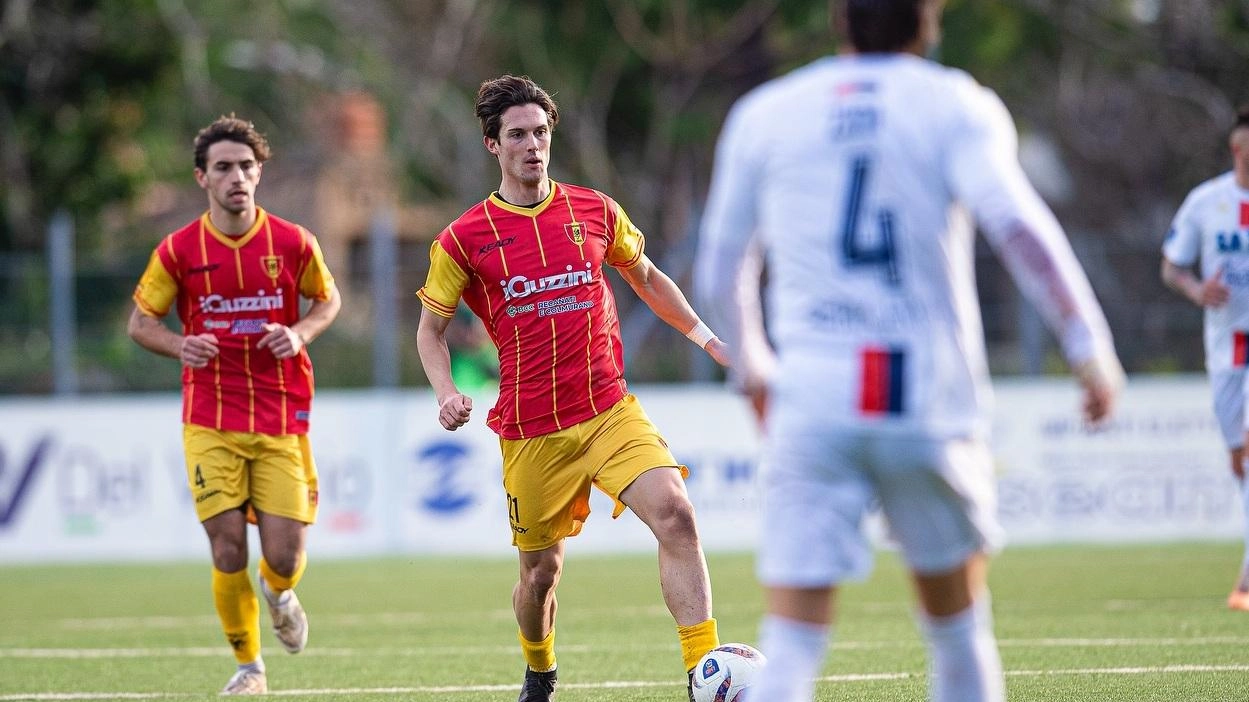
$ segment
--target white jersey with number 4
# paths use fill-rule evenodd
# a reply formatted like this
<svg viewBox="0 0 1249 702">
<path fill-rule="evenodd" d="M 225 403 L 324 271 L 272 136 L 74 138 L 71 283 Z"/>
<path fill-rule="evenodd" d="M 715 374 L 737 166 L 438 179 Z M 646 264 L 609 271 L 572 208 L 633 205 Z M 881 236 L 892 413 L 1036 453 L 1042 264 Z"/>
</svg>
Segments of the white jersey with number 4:
<svg viewBox="0 0 1249 702">
<path fill-rule="evenodd" d="M 731 109 L 719 141 L 712 189 L 704 222 L 695 284 L 744 368 L 761 367 L 759 332 L 749 320 L 757 313 L 736 289 L 752 240 L 764 249 L 768 270 L 768 330 L 778 360 L 772 391 L 774 401 L 799 404 L 838 423 L 943 436 L 984 435 L 990 408 L 988 372 L 973 266 L 975 222 L 1059 338 L 1065 357 L 1074 366 L 1096 358 L 1114 360 L 1112 339 L 1100 308 L 1060 226 L 1030 184 L 1018 164 L 1016 130 L 1001 100 L 964 73 L 912 55 L 827 57 L 753 90 Z"/>
<path fill-rule="evenodd" d="M 1163 246 L 1163 255 L 1177 266 L 1190 267 L 1200 260 L 1201 278 L 1206 279 L 1218 275 L 1231 294 L 1224 306 L 1205 308 L 1204 331 L 1207 371 L 1216 373 L 1236 367 L 1244 367 L 1249 359 L 1249 345 L 1246 341 L 1249 330 L 1249 190 L 1239 188 L 1231 171 L 1201 184 L 1189 194 L 1177 212 Z"/>
</svg>

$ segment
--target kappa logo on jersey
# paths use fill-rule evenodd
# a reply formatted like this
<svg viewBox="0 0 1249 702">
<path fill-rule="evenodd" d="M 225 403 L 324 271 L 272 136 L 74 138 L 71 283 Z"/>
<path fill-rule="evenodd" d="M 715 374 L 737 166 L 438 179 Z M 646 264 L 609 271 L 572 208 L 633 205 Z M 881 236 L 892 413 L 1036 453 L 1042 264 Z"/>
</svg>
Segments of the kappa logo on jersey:
<svg viewBox="0 0 1249 702">
<path fill-rule="evenodd" d="M 205 314 L 277 310 L 284 309 L 282 290 L 277 290 L 272 296 L 262 290 L 258 290 L 256 296 L 249 296 L 229 298 L 216 294 L 199 297 L 200 310 Z"/>
<path fill-rule="evenodd" d="M 511 244 L 515 241 L 515 237 L 509 237 L 488 243 L 479 249 L 479 254 L 483 255 L 495 249 L 502 248 Z"/>
<path fill-rule="evenodd" d="M 261 257 L 261 261 L 267 276 L 276 281 L 282 269 L 282 257 L 275 255 L 267 255 Z"/>
<path fill-rule="evenodd" d="M 219 268 L 220 264 L 216 263 L 211 263 L 209 264 L 191 267 L 188 271 L 189 273 L 193 274 L 197 273 L 210 272 Z"/>
<path fill-rule="evenodd" d="M 583 224 L 579 222 L 571 222 L 563 225 L 567 237 L 575 244 L 579 246 L 585 242 L 585 238 L 583 230 Z"/>
<path fill-rule="evenodd" d="M 542 277 L 537 279 L 531 279 L 523 275 L 514 276 L 510 279 L 500 281 L 506 301 L 526 297 L 537 292 L 565 289 L 591 283 L 593 279 L 590 262 L 585 262 L 586 271 L 574 271 L 572 265 L 566 266 L 566 272 Z"/>
</svg>

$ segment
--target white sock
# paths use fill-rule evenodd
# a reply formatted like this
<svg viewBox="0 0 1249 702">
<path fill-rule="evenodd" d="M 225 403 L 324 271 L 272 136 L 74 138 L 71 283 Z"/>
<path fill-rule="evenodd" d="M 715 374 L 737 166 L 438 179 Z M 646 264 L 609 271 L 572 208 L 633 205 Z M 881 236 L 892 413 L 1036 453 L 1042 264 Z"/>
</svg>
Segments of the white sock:
<svg viewBox="0 0 1249 702">
<path fill-rule="evenodd" d="M 928 644 L 930 660 L 930 699 L 934 702 L 1000 702 L 1005 699 L 1004 679 L 996 641 L 993 631 L 989 597 L 987 593 L 964 611 L 945 617 L 934 617 L 920 613 L 921 626 Z"/>
<path fill-rule="evenodd" d="M 1249 479 L 1241 479 L 1238 485 L 1242 502 L 1242 512 L 1244 516 L 1244 535 L 1245 551 L 1239 576 L 1236 586 L 1237 591 L 1249 591 Z"/>
<path fill-rule="evenodd" d="M 262 574 L 259 578 L 262 586 L 261 589 L 266 600 L 273 606 L 279 606 L 284 604 L 289 601 L 291 590 L 285 590 L 280 593 L 276 593 L 272 590 Z"/>
<path fill-rule="evenodd" d="M 261 673 L 265 673 L 265 666 L 262 658 L 258 658 L 250 663 L 240 664 L 238 666 L 238 671 L 249 670 Z"/>
<path fill-rule="evenodd" d="M 768 614 L 761 623 L 759 644 L 761 652 L 767 657 L 767 665 L 747 693 L 747 700 L 763 702 L 812 702 L 814 693 L 814 681 L 824 662 L 832 633 L 831 627 Z"/>
</svg>

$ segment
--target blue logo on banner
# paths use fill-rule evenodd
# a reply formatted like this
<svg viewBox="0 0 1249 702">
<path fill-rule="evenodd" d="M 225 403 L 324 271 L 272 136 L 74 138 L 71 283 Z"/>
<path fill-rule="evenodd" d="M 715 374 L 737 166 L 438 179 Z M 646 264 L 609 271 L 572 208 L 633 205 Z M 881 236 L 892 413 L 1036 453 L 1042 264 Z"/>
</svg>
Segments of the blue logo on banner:
<svg viewBox="0 0 1249 702">
<path fill-rule="evenodd" d="M 462 511 L 474 503 L 474 496 L 458 486 L 456 479 L 464 470 L 464 461 L 470 453 L 469 449 L 463 444 L 448 442 L 436 442 L 417 451 L 418 463 L 427 464 L 436 477 L 429 493 L 421 499 L 421 504 L 430 511 L 445 514 L 452 514 Z"/>
<path fill-rule="evenodd" d="M 24 466 L 20 468 L 20 472 L 10 488 L 4 489 L 10 482 L 9 477 L 17 469 L 16 462 L 2 446 L 0 446 L 0 528 L 7 527 L 15 518 L 24 496 L 32 483 L 32 479 L 44 460 L 45 456 L 52 444 L 52 437 L 46 436 L 37 442 Z"/>
</svg>

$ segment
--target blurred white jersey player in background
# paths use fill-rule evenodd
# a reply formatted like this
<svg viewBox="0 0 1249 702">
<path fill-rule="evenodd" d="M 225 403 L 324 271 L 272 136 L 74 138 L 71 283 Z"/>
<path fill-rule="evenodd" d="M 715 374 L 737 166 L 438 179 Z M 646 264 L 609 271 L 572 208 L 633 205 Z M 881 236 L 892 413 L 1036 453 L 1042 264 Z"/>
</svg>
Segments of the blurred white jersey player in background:
<svg viewBox="0 0 1249 702">
<path fill-rule="evenodd" d="M 830 640 L 837 584 L 867 575 L 873 552 L 860 526 L 870 504 L 878 503 L 915 581 L 931 665 L 930 696 L 944 702 L 1002 700 L 1005 694 L 986 581 L 986 561 L 997 540 L 996 487 L 987 436 L 990 420 L 990 385 L 973 269 L 974 222 L 1060 340 L 1063 353 L 1083 385 L 1085 417 L 1094 422 L 1109 414 L 1124 378 L 1104 316 L 1062 230 L 1018 166 L 1015 126 L 998 97 L 965 74 L 922 58 L 937 42 L 942 4 L 939 0 L 846 0 L 834 4 L 854 52 L 819 60 L 751 91 L 732 108 L 720 135 L 695 280 L 707 308 L 714 310 L 734 353 L 733 380 L 750 397 L 765 423 L 763 523 L 756 571 L 768 595 L 759 646 L 770 660 L 750 698 L 768 702 L 809 701 Z M 763 336 L 757 297 L 739 294 L 755 248 L 764 252 L 768 274 L 766 321 L 771 343 Z"/>
<path fill-rule="evenodd" d="M 1187 197 L 1178 210 L 1163 246 L 1162 277 L 1164 283 L 1204 309 L 1204 345 L 1215 414 L 1231 458 L 1231 468 L 1240 485 L 1246 516 L 1246 550 L 1239 576 L 1228 599 L 1228 607 L 1249 612 L 1249 481 L 1245 481 L 1244 450 L 1246 431 L 1246 366 L 1249 359 L 1249 111 L 1240 112 L 1228 138 L 1234 169 L 1200 184 Z M 1190 269 L 1199 262 L 1200 279 Z"/>
</svg>

